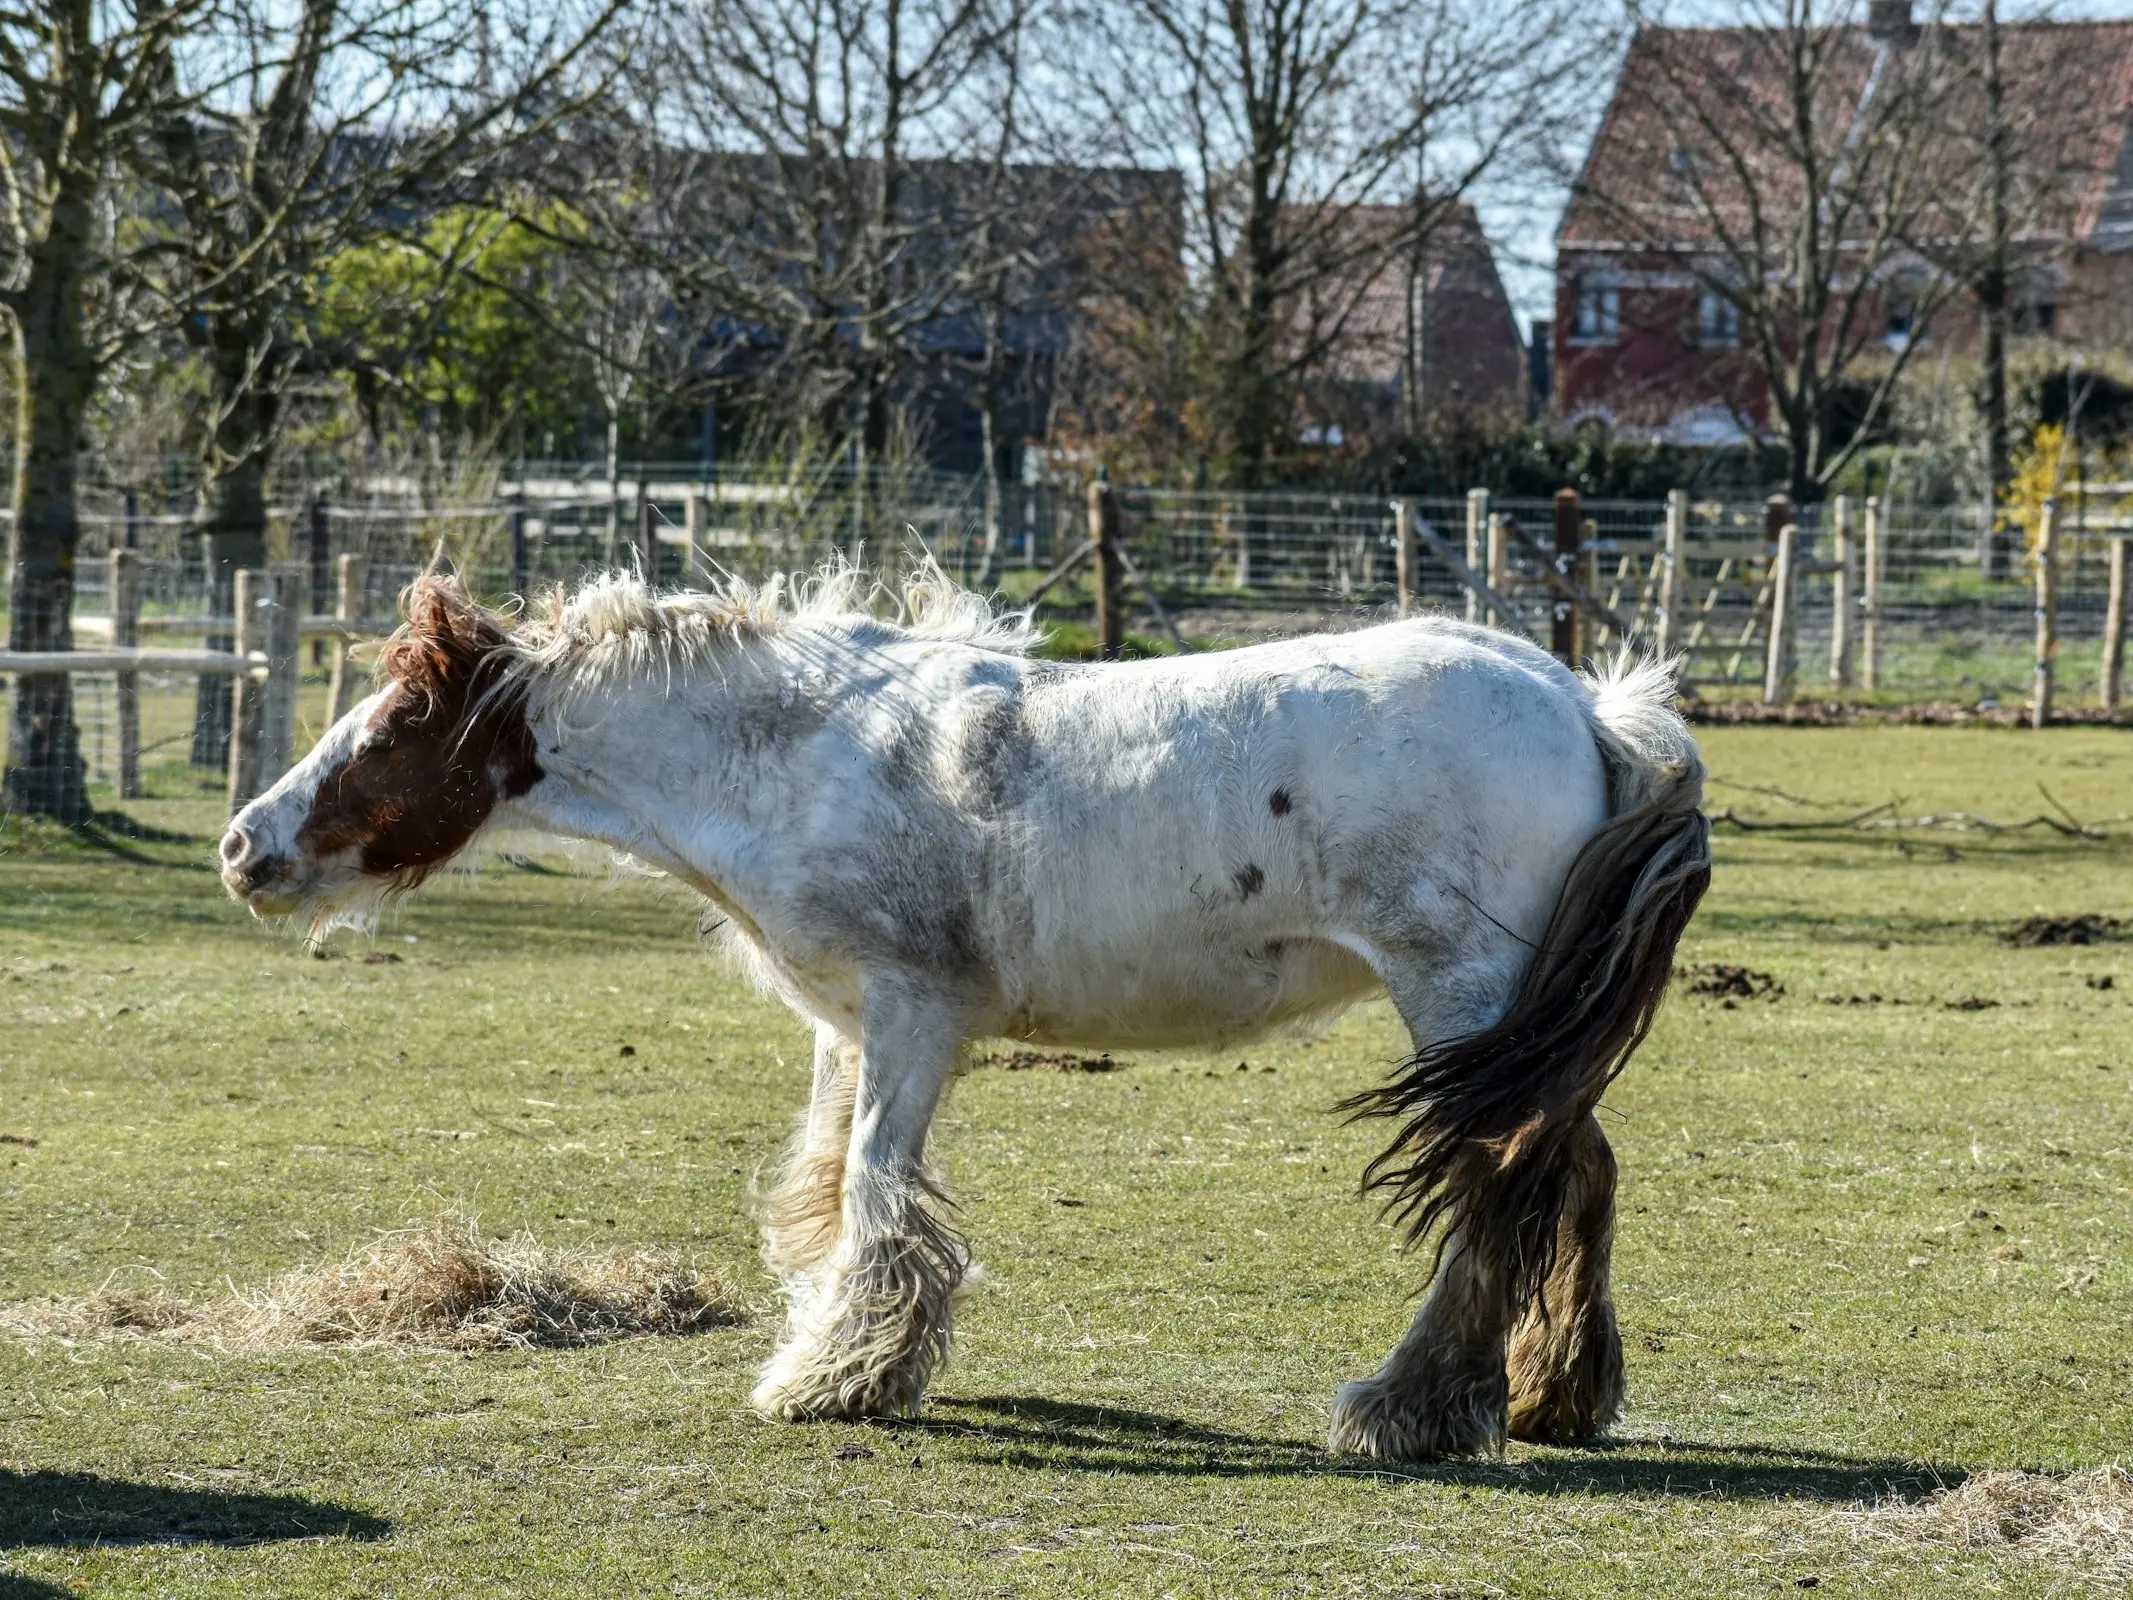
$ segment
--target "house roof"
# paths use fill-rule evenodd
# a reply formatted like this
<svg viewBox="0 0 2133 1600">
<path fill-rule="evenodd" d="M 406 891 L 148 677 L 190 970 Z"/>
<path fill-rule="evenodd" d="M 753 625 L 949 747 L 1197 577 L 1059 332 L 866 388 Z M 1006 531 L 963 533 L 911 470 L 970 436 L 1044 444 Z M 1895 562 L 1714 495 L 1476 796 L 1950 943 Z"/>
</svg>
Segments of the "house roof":
<svg viewBox="0 0 2133 1600">
<path fill-rule="evenodd" d="M 1291 306 L 1288 341 L 1293 353 L 1315 340 L 1325 341 L 1316 374 L 1340 383 L 1397 384 L 1407 356 L 1410 253 L 1414 214 L 1408 205 L 1356 205 L 1343 208 L 1317 255 L 1329 259 Z M 1420 244 L 1421 285 L 1429 315 L 1428 358 L 1438 386 L 1474 401 L 1517 390 L 1523 370 L 1523 347 L 1488 241 L 1472 205 L 1460 200 L 1443 206 Z"/>
<path fill-rule="evenodd" d="M 1788 48 L 1783 32 L 1764 28 L 1639 28 L 1556 234 L 1561 249 L 1692 249 L 1712 241 L 1710 214 L 1746 223 L 1750 191 L 1778 207 L 1797 206 L 1800 164 L 1781 145 L 1790 128 Z M 2022 235 L 2133 250 L 2133 20 L 2002 25 L 2001 61 L 2016 154 L 2015 173 Z M 1983 31 L 1978 25 L 1935 25 L 1890 39 L 1860 26 L 1832 28 L 1813 36 L 1819 155 L 1827 171 L 1868 159 L 1877 118 L 1891 112 L 1889 96 L 1934 93 L 1940 135 L 1919 146 L 1919 193 L 1953 195 L 1975 188 L 1979 148 L 1960 134 L 1986 124 L 1984 93 L 1973 68 L 1982 56 Z M 1760 170 L 1750 184 L 1731 167 L 1729 155 L 1740 155 Z M 1938 73 L 1938 89 L 1920 89 Z M 1971 66 L 1968 76 L 1942 70 Z"/>
</svg>

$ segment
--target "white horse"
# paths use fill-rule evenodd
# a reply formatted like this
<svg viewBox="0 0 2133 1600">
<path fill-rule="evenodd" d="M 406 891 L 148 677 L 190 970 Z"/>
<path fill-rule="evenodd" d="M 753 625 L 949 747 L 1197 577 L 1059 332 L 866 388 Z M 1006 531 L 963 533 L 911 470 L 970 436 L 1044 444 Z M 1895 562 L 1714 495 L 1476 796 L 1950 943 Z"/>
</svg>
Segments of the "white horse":
<svg viewBox="0 0 2133 1600">
<path fill-rule="evenodd" d="M 1332 1447 L 1392 1459 L 1492 1451 L 1505 1439 L 1589 1440 L 1617 1414 L 1623 1371 L 1607 1280 L 1615 1168 L 1593 1106 L 1651 1022 L 1679 934 L 1709 879 L 1701 764 L 1660 667 L 1621 667 L 1583 679 L 1520 640 L 1436 617 L 1183 659 L 1082 666 L 1031 660 L 1029 624 L 931 576 L 906 591 L 901 623 L 864 615 L 859 577 L 837 572 L 662 595 L 623 575 L 596 579 L 515 627 L 473 605 L 452 579 L 419 579 L 373 693 L 232 823 L 221 845 L 225 883 L 260 916 L 300 915 L 315 937 L 418 881 L 489 826 L 527 826 L 604 843 L 690 885 L 716 907 L 747 967 L 815 1026 L 813 1098 L 765 1220 L 768 1255 L 786 1284 L 789 1322 L 753 1398 L 783 1419 L 910 1414 L 949 1345 L 955 1293 L 969 1259 L 924 1156 L 928 1127 L 964 1041 L 989 1037 L 1115 1048 L 1231 1043 L 1387 992 L 1413 1034 L 1414 1058 L 1352 1109 L 1400 1123 L 1367 1179 L 1436 1251 L 1436 1275 L 1412 1328 L 1375 1375 L 1343 1386 L 1333 1403 Z"/>
</svg>

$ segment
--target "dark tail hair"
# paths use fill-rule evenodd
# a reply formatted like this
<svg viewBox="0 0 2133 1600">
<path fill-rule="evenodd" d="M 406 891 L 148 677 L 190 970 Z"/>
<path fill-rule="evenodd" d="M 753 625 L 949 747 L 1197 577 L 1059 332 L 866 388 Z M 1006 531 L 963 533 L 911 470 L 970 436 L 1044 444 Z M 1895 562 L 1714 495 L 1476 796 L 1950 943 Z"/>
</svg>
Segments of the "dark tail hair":
<svg viewBox="0 0 2133 1600">
<path fill-rule="evenodd" d="M 1551 1270 L 1570 1171 L 1570 1140 L 1650 1029 L 1669 980 L 1676 944 L 1710 882 L 1709 823 L 1700 810 L 1702 769 L 1689 744 L 1688 765 L 1657 774 L 1601 726 L 1595 730 L 1615 772 L 1614 790 L 1642 801 L 1610 819 L 1579 851 L 1560 893 L 1547 933 L 1504 1017 L 1491 1028 L 1422 1047 L 1391 1081 L 1342 1104 L 1352 1117 L 1401 1118 L 1399 1135 L 1365 1170 L 1364 1190 L 1385 1193 L 1387 1211 L 1407 1225 L 1411 1244 L 1436 1234 L 1440 1256 L 1449 1239 L 1500 1274 L 1513 1306 L 1531 1301 Z"/>
</svg>

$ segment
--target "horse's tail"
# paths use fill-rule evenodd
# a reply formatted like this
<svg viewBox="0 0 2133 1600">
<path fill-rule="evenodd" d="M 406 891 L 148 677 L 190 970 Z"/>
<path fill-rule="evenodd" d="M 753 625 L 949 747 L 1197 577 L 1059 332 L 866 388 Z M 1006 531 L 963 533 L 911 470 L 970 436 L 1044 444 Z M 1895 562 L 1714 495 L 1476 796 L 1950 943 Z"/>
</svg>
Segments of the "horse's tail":
<svg viewBox="0 0 2133 1600">
<path fill-rule="evenodd" d="M 1676 944 L 1709 883 L 1709 824 L 1700 809 L 1704 769 L 1692 737 L 1673 705 L 1674 673 L 1660 662 L 1630 663 L 1626 657 L 1586 679 L 1589 723 L 1609 774 L 1611 818 L 1581 847 L 1562 887 L 1546 933 L 1504 1015 L 1491 1028 L 1422 1046 L 1391 1081 L 1347 1103 L 1354 1115 L 1400 1118 L 1399 1135 L 1365 1172 L 1365 1189 L 1381 1191 L 1416 1243 L 1433 1234 L 1497 1273 L 1514 1306 L 1535 1296 L 1551 1268 L 1569 1177 L 1571 1140 L 1648 1031 L 1669 979 Z"/>
</svg>

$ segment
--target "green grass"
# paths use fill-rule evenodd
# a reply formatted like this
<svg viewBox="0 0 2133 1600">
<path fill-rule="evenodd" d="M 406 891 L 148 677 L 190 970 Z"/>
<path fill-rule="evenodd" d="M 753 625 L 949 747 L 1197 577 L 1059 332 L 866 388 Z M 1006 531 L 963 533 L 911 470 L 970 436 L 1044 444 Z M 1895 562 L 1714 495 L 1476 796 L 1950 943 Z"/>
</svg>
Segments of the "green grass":
<svg viewBox="0 0 2133 1600">
<path fill-rule="evenodd" d="M 1332 1388 L 1372 1367 L 1405 1324 L 1417 1268 L 1351 1187 L 1374 1137 L 1326 1114 L 1401 1049 L 1390 1013 L 1365 1007 L 1324 1036 L 1214 1058 L 1149 1056 L 1106 1076 L 975 1069 L 952 1092 L 938 1141 L 991 1281 L 966 1302 L 958 1352 L 920 1425 L 784 1427 L 754 1417 L 745 1396 L 775 1326 L 745 1202 L 804 1094 L 806 1031 L 697 952 L 681 896 L 595 867 L 510 868 L 434 885 L 394 916 L 374 947 L 399 961 L 313 960 L 224 901 L 208 866 L 216 809 L 163 775 L 137 814 L 195 844 L 90 843 L 30 827 L 0 835 L 0 1135 L 0 1201 L 0 1300 L 156 1283 L 195 1296 L 343 1254 L 379 1230 L 454 1209 L 561 1244 L 665 1245 L 750 1287 L 764 1313 L 749 1328 L 585 1350 L 449 1355 L 372 1350 L 239 1355 L 141 1340 L 0 1350 L 0 1596 L 273 1594 L 1766 1595 L 1815 1577 L 1824 1593 L 2099 1593 L 2023 1559 L 1860 1543 L 1831 1512 L 1992 1466 L 2063 1470 L 2125 1458 L 2133 1431 L 2125 1242 L 2133 1227 L 2133 945 L 2013 951 L 1994 932 L 2030 912 L 2133 914 L 2133 846 L 2030 833 L 1720 833 L 1718 879 L 1682 959 L 1747 963 L 1783 981 L 1776 1003 L 1675 1001 L 1608 1103 L 1624 1173 L 1616 1268 L 1632 1400 L 1615 1446 L 1380 1473 L 1320 1450 Z M 1785 820 L 1815 813 L 1758 792 L 2021 819 L 2044 808 L 2036 784 L 2084 819 L 2126 812 L 2133 747 L 2121 731 L 1709 729 L 1715 802 Z"/>
</svg>

